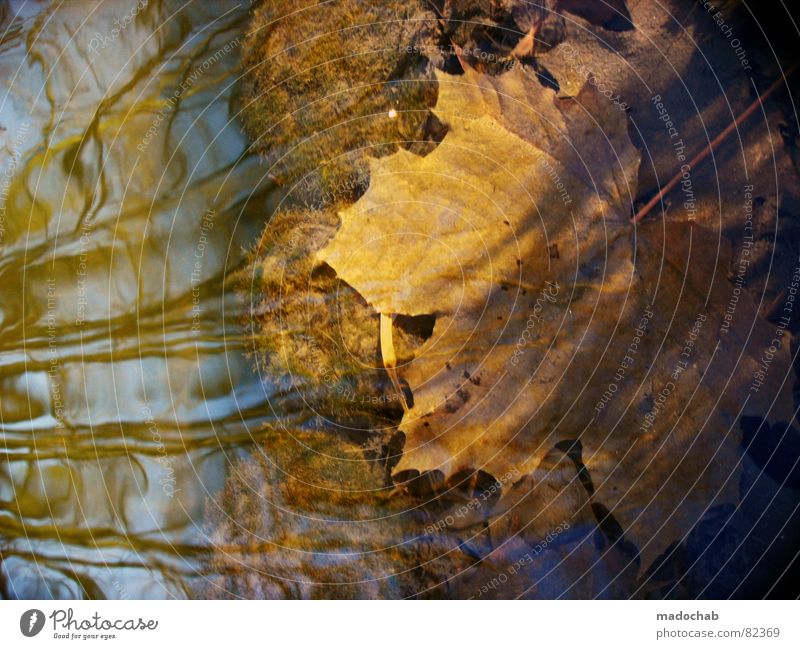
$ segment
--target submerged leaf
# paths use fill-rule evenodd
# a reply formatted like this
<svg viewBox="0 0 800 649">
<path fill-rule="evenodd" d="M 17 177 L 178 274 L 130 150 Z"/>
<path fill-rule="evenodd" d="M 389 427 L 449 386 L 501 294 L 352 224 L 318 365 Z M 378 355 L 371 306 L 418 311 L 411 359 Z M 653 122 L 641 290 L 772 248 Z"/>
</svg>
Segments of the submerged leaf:
<svg viewBox="0 0 800 649">
<path fill-rule="evenodd" d="M 497 477 L 512 472 L 533 474 L 548 451 L 563 440 L 581 441 L 583 471 L 592 481 L 590 500 L 601 527 L 611 525 L 627 556 L 651 554 L 695 523 L 712 502 L 735 499 L 739 454 L 728 434 L 740 413 L 766 411 L 776 397 L 790 405 L 780 381 L 785 372 L 788 350 L 775 349 L 759 390 L 752 390 L 760 359 L 772 334 L 741 296 L 731 326 L 723 332 L 723 312 L 731 297 L 724 243 L 714 231 L 693 223 L 657 223 L 639 229 L 628 223 L 640 156 L 628 138 L 626 115 L 587 86 L 574 98 L 560 99 L 518 70 L 499 77 L 439 75 L 440 94 L 435 113 L 450 129 L 441 144 L 425 158 L 405 151 L 372 162 L 371 186 L 356 204 L 341 212 L 342 228 L 318 255 L 380 313 L 436 316 L 434 331 L 409 363 L 398 363 L 396 373 L 410 385 L 414 403 L 399 424 L 407 439 L 398 471 L 448 477 L 478 469 Z M 548 508 L 547 477 L 540 470 L 522 499 L 540 509 Z M 725 342 L 743 354 L 718 353 Z M 653 537 L 666 525 L 672 532 Z"/>
<path fill-rule="evenodd" d="M 512 468 L 529 473 L 549 446 L 531 445 L 531 438 L 541 437 L 540 424 L 531 421 L 560 377 L 587 326 L 605 326 L 606 322 L 592 323 L 598 300 L 625 305 L 624 293 L 634 274 L 625 221 L 639 158 L 618 115 L 609 113 L 599 126 L 587 110 L 596 101 L 589 91 L 577 101 L 561 101 L 517 70 L 501 77 L 439 75 L 440 99 L 435 113 L 451 130 L 436 150 L 423 159 L 405 151 L 372 163 L 372 184 L 364 197 L 342 213 L 342 228 L 319 256 L 380 312 L 437 316 L 434 332 L 412 363 L 397 370 L 410 384 L 415 404 L 400 424 L 408 439 L 400 469 L 441 470 L 446 474 L 477 467 L 497 476 Z M 551 399 L 554 417 L 567 404 Z M 602 346 L 593 345 L 586 353 L 602 354 Z"/>
</svg>

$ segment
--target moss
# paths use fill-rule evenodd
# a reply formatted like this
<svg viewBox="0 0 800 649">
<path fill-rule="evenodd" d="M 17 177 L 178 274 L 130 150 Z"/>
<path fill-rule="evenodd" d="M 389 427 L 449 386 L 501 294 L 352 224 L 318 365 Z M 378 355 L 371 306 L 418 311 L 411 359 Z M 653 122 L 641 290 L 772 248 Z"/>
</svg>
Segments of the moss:
<svg viewBox="0 0 800 649">
<path fill-rule="evenodd" d="M 243 112 L 246 128 L 257 150 L 265 154 L 274 166 L 273 174 L 290 187 L 298 182 L 321 192 L 341 183 L 362 169 L 367 156 L 381 156 L 395 151 L 397 143 L 417 138 L 437 95 L 432 68 L 425 57 L 408 51 L 407 47 L 427 38 L 435 29 L 435 16 L 424 8 L 423 0 L 341 0 L 316 4 L 307 0 L 266 0 L 254 11 L 249 37 L 244 44 L 246 74 L 243 86 Z M 388 116 L 391 109 L 398 111 L 395 119 Z"/>
<path fill-rule="evenodd" d="M 366 460 L 362 452 L 329 433 L 292 430 L 266 430 L 262 455 L 235 465 L 220 496 L 208 506 L 209 534 L 214 550 L 207 560 L 208 588 L 203 597 L 296 598 L 398 598 L 425 592 L 426 596 L 446 596 L 449 577 L 474 565 L 475 559 L 462 551 L 459 540 L 446 534 L 431 535 L 424 529 L 429 522 L 420 515 L 419 503 L 403 495 L 388 492 L 379 464 Z"/>
</svg>

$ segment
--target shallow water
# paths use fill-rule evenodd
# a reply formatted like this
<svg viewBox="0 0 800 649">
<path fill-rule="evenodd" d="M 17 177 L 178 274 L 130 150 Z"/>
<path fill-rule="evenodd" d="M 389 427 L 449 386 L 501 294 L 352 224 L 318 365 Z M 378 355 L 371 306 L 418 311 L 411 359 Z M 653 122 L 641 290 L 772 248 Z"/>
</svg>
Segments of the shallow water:
<svg viewBox="0 0 800 649">
<path fill-rule="evenodd" d="M 252 441 L 252 433 L 264 419 L 266 394 L 243 355 L 235 298 L 226 276 L 242 262 L 242 251 L 257 235 L 269 202 L 270 186 L 247 147 L 231 105 L 238 75 L 240 38 L 246 26 L 246 4 L 234 2 L 194 3 L 152 1 L 139 4 L 120 2 L 14 3 L 0 15 L 0 133 L 2 177 L 0 408 L 4 456 L 0 466 L 0 584 L 4 597 L 185 597 L 203 577 L 197 564 L 208 546 L 201 519 L 206 496 L 223 486 L 226 464 Z"/>
</svg>

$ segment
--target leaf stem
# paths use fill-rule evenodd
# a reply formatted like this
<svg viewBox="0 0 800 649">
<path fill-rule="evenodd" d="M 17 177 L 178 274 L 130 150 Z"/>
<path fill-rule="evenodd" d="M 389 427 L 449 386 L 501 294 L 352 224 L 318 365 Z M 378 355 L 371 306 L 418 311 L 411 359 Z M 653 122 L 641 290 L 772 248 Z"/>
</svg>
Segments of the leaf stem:
<svg viewBox="0 0 800 649">
<path fill-rule="evenodd" d="M 397 359 L 395 349 L 393 343 L 393 324 L 394 316 L 389 314 L 380 313 L 380 345 L 383 364 L 397 393 L 404 411 L 408 412 L 408 405 L 396 374 Z"/>
</svg>

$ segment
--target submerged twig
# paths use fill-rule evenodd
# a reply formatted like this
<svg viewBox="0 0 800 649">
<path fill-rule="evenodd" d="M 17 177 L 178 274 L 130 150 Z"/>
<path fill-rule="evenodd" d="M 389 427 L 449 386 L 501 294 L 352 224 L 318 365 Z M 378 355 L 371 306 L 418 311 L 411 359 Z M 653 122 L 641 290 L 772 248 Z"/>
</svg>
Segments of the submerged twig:
<svg viewBox="0 0 800 649">
<path fill-rule="evenodd" d="M 736 129 L 776 90 L 783 85 L 785 81 L 797 68 L 800 62 L 796 62 L 763 93 L 759 95 L 755 101 L 718 135 L 688 163 L 689 168 L 694 168 L 708 156 L 716 146 L 724 140 Z M 634 224 L 639 223 L 665 195 L 673 189 L 680 181 L 683 175 L 683 171 L 679 171 L 656 195 L 633 216 L 631 220 Z"/>
</svg>

